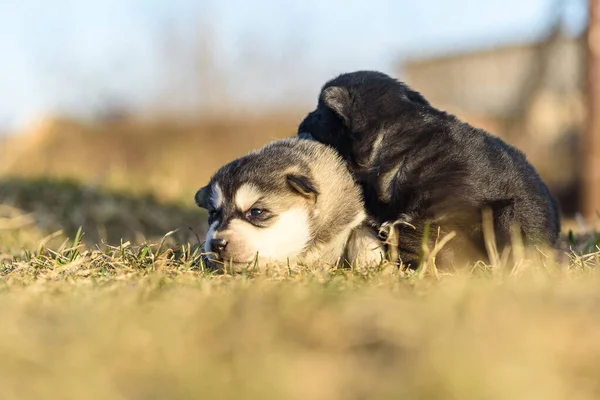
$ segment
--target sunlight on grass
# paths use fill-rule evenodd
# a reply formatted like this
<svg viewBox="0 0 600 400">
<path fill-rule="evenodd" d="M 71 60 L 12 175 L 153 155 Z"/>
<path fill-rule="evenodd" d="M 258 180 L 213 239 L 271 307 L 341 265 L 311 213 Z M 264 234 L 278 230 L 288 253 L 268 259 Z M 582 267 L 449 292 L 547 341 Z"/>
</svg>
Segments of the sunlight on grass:
<svg viewBox="0 0 600 400">
<path fill-rule="evenodd" d="M 591 399 L 600 395 L 598 373 L 600 322 L 600 281 L 597 270 L 599 252 L 575 257 L 566 265 L 547 259 L 537 250 L 526 251 L 519 269 L 479 265 L 460 271 L 403 273 L 392 267 L 339 269 L 274 267 L 250 274 L 235 275 L 212 273 L 203 268 L 197 244 L 169 248 L 164 240 L 137 246 L 129 243 L 91 247 L 82 244 L 80 233 L 55 248 L 42 246 L 10 256 L 5 253 L 0 262 L 0 399 L 108 399 L 186 398 L 337 399 L 386 398 Z"/>
<path fill-rule="evenodd" d="M 599 234 L 591 232 L 564 235 L 559 252 L 514 246 L 514 259 L 494 249 L 493 264 L 478 263 L 453 270 L 436 269 L 436 254 L 451 236 L 439 238 L 436 248 L 423 248 L 423 266 L 411 273 L 389 265 L 368 269 L 356 265 L 349 268 L 265 266 L 237 275 L 207 271 L 202 264 L 201 243 L 206 217 L 196 208 L 162 203 L 151 197 L 137 197 L 80 185 L 71 181 L 4 179 L 0 195 L 0 399 L 171 399 L 204 398 L 229 399 L 386 399 L 409 398 L 434 399 L 595 399 L 599 397 L 600 323 Z"/>
</svg>

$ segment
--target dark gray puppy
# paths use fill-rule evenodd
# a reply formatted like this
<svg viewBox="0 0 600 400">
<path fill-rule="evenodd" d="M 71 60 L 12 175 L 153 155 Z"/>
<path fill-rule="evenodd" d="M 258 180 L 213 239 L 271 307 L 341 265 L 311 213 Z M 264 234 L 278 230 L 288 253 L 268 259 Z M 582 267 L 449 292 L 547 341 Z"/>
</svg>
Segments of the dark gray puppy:
<svg viewBox="0 0 600 400">
<path fill-rule="evenodd" d="M 425 225 L 430 225 L 430 240 L 435 240 L 438 230 L 443 234 L 454 230 L 457 234 L 441 255 L 441 261 L 487 259 L 482 227 L 482 211 L 487 208 L 492 213 L 497 244 L 500 250 L 511 243 L 511 229 L 516 227 L 525 243 L 552 245 L 556 242 L 560 229 L 559 215 L 556 203 L 545 184 L 522 152 L 483 130 L 475 128 L 449 114 L 434 108 L 422 95 L 388 75 L 373 71 L 360 71 L 340 75 L 322 86 L 317 106 L 299 125 L 298 134 L 333 146 L 347 161 L 356 181 L 362 186 L 367 212 L 375 225 L 395 227 L 401 261 L 415 268 L 420 256 Z"/>
</svg>

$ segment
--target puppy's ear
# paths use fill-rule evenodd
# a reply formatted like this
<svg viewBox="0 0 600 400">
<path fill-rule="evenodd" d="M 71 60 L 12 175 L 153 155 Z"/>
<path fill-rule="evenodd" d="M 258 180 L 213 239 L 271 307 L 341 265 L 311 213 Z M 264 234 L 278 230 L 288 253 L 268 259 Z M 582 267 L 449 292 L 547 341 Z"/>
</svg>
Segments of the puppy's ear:
<svg viewBox="0 0 600 400">
<path fill-rule="evenodd" d="M 348 127 L 350 126 L 350 118 L 352 102 L 350 92 L 346 88 L 338 86 L 331 86 L 323 90 L 321 96 L 322 102 L 343 120 L 344 124 Z"/>
<path fill-rule="evenodd" d="M 316 202 L 319 193 L 313 181 L 309 177 L 302 175 L 292 174 L 288 174 L 286 178 L 288 185 L 295 191 L 304 197 L 312 201 L 313 203 Z"/>
<path fill-rule="evenodd" d="M 197 205 L 203 209 L 207 209 L 208 207 L 208 194 L 210 189 L 210 185 L 206 185 L 208 186 L 203 187 L 197 191 L 194 198 Z"/>
<path fill-rule="evenodd" d="M 297 136 L 301 139 L 311 140 L 316 141 L 316 140 L 312 134 L 302 131 L 304 130 L 299 130 Z"/>
</svg>

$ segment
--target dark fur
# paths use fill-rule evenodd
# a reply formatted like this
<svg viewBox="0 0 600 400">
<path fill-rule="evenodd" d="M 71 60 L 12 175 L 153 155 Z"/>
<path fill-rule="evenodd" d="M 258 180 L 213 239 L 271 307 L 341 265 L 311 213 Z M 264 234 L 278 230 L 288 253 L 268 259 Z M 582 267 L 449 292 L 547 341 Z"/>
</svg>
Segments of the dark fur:
<svg viewBox="0 0 600 400">
<path fill-rule="evenodd" d="M 556 203 L 548 189 L 523 153 L 494 136 L 460 121 L 454 116 L 436 109 L 421 95 L 404 84 L 382 73 L 371 71 L 359 71 L 338 76 L 323 86 L 317 106 L 300 124 L 298 134 L 311 134 L 317 140 L 332 146 L 347 160 L 355 178 L 362 186 L 368 213 L 376 225 L 399 220 L 412 224 L 414 228 L 404 224 L 397 225 L 401 260 L 414 268 L 419 256 L 426 222 L 431 223 L 432 241 L 439 227 L 442 233 L 454 230 L 459 235 L 450 242 L 445 252 L 446 259 L 461 256 L 486 260 L 486 252 L 482 232 L 482 210 L 488 208 L 492 210 L 496 239 L 500 250 L 511 242 L 511 226 L 518 226 L 526 243 L 551 245 L 556 242 L 560 229 L 559 216 Z M 386 174 L 393 174 L 393 178 L 386 182 Z M 379 147 L 376 139 L 383 134 Z"/>
</svg>

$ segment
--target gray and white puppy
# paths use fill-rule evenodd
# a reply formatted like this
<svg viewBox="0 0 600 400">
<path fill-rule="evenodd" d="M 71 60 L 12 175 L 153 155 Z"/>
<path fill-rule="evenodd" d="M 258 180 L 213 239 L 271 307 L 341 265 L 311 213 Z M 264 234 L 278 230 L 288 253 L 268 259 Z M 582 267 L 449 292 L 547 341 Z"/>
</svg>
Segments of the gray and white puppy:
<svg viewBox="0 0 600 400">
<path fill-rule="evenodd" d="M 209 211 L 209 229 L 206 236 L 205 249 L 210 266 L 222 265 L 240 271 L 257 263 L 261 265 L 272 263 L 289 263 L 294 265 L 327 264 L 337 264 L 344 260 L 369 264 L 382 262 L 383 247 L 375 232 L 364 223 L 366 217 L 360 189 L 351 176 L 343 160 L 334 149 L 315 141 L 291 138 L 273 142 L 223 166 L 212 177 L 209 184 L 197 191 L 195 199 L 198 206 Z"/>
</svg>

